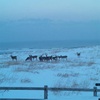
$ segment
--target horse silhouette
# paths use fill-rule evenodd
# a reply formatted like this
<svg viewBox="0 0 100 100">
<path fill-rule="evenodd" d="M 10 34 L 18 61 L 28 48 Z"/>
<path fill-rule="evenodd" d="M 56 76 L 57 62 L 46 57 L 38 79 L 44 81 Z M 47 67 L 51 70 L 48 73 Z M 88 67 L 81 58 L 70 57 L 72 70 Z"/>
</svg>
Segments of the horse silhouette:
<svg viewBox="0 0 100 100">
<path fill-rule="evenodd" d="M 36 59 L 36 61 L 38 56 L 36 55 L 32 56 L 31 54 L 30 57 L 32 57 L 33 60 Z"/>
<path fill-rule="evenodd" d="M 12 60 L 16 60 L 17 62 L 17 56 L 14 56 L 10 55 L 10 56 Z"/>
<path fill-rule="evenodd" d="M 77 56 L 80 57 L 81 53 L 78 53 L 77 51 Z"/>
<path fill-rule="evenodd" d="M 26 58 L 25 61 L 32 61 L 32 56 L 30 54 L 29 57 Z"/>
<path fill-rule="evenodd" d="M 60 59 L 67 59 L 68 56 L 64 55 L 66 56 L 64 56 L 61 55 L 57 57 Z"/>
</svg>

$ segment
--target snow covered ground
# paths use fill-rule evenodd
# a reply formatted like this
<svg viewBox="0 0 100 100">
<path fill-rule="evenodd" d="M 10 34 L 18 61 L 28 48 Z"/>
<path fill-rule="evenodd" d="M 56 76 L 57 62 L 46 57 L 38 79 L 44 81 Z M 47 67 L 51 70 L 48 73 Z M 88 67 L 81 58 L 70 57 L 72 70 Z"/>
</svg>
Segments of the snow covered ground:
<svg viewBox="0 0 100 100">
<path fill-rule="evenodd" d="M 10 87 L 14 86 L 15 87 L 26 87 L 24 86 L 31 87 L 44 87 L 44 85 L 48 85 L 48 87 L 61 87 L 80 88 L 93 88 L 95 85 L 95 83 L 100 82 L 100 46 L 94 46 L 90 47 L 85 47 L 68 49 L 66 48 L 42 49 L 17 49 L 0 50 L 0 87 L 8 86 Z M 100 98 L 100 94 L 99 92 L 97 97 L 94 97 L 92 92 L 58 92 L 60 91 L 53 92 L 49 91 L 49 95 L 48 96 L 49 100 L 85 100 L 98 100 L 99 96 Z M 20 97 L 27 98 L 43 98 L 44 93 L 42 92 L 44 91 L 5 91 L 1 90 L 0 93 L 0 97 L 4 98 L 6 97 L 11 98 L 15 97 L 20 98 Z M 66 61 L 66 59 L 62 59 L 55 61 L 48 61 L 40 62 L 39 59 L 37 60 L 34 59 L 31 63 L 31 61 L 25 61 L 26 58 L 30 55 L 37 55 L 38 57 L 43 54 L 46 54 L 55 56 L 56 55 L 67 55 L 68 57 Z M 12 58 L 11 60 L 10 55 L 15 55 L 19 58 L 18 59 L 17 61 L 12 61 Z M 81 52 L 81 54 L 79 58 L 76 54 L 77 52 Z"/>
</svg>

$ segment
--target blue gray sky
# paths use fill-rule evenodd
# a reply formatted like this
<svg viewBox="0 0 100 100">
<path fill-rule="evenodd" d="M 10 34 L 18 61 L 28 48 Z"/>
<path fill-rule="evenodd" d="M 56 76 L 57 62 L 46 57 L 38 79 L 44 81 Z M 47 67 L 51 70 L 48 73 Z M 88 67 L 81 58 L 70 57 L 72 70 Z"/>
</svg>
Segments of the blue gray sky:
<svg viewBox="0 0 100 100">
<path fill-rule="evenodd" d="M 0 42 L 28 41 L 55 40 L 100 40 L 100 0 L 0 0 Z"/>
</svg>

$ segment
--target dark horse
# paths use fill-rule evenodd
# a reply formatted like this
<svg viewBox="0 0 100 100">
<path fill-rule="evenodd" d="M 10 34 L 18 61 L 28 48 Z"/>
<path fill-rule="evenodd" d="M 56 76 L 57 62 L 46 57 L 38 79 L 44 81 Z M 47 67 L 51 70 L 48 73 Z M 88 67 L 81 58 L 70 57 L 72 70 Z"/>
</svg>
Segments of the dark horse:
<svg viewBox="0 0 100 100">
<path fill-rule="evenodd" d="M 28 60 L 32 61 L 32 59 L 36 59 L 37 61 L 37 56 L 35 55 L 36 56 L 28 55 L 30 56 L 26 58 L 25 61 L 29 61 Z"/>
<path fill-rule="evenodd" d="M 42 54 L 39 58 L 40 61 L 48 61 L 52 60 L 52 56 L 42 56 Z"/>
<path fill-rule="evenodd" d="M 33 56 L 31 55 L 28 56 L 32 57 L 33 60 L 36 59 L 36 61 L 38 56 L 36 55 Z"/>
<path fill-rule="evenodd" d="M 77 55 L 79 58 L 81 53 L 78 53 L 77 51 Z"/>
<path fill-rule="evenodd" d="M 25 61 L 29 61 L 27 60 L 32 61 L 32 56 L 30 54 L 29 57 L 26 58 Z"/>
<path fill-rule="evenodd" d="M 17 56 L 14 56 L 10 55 L 10 56 L 12 60 L 16 60 L 17 62 Z"/>
<path fill-rule="evenodd" d="M 41 55 L 39 58 L 40 61 L 48 61 L 57 60 L 57 56 L 53 56 L 55 57 L 51 56 L 46 56 L 48 55 L 44 56 Z"/>
<path fill-rule="evenodd" d="M 61 55 L 57 57 L 60 59 L 67 59 L 68 56 L 64 55 L 66 56 L 64 56 Z"/>
</svg>

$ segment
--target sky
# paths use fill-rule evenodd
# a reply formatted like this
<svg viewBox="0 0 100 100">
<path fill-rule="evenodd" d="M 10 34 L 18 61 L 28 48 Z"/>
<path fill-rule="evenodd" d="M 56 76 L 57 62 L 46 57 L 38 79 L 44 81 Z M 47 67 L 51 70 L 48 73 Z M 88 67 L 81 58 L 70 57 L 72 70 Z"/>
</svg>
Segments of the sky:
<svg viewBox="0 0 100 100">
<path fill-rule="evenodd" d="M 56 40 L 100 40 L 100 0 L 0 0 L 0 42 L 29 41 L 35 41 Z"/>
</svg>

